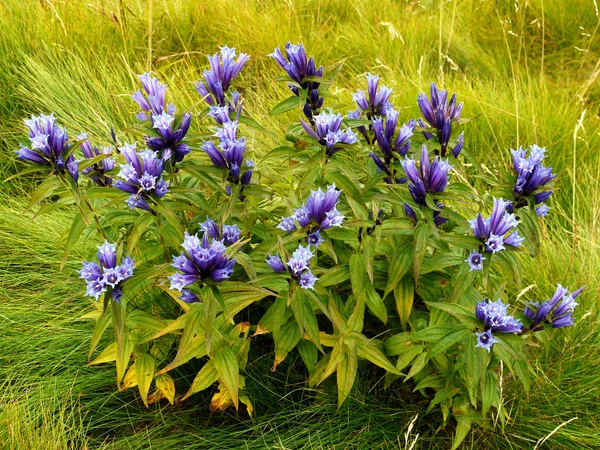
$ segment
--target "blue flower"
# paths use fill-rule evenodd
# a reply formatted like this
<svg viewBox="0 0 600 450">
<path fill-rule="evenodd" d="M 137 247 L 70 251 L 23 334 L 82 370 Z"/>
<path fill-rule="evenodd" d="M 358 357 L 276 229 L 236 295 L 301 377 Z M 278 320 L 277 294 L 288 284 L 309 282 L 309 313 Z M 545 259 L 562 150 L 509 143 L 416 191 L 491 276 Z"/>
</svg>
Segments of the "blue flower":
<svg viewBox="0 0 600 450">
<path fill-rule="evenodd" d="M 214 165 L 217 167 L 228 170 L 228 175 L 227 180 L 233 184 L 242 184 L 242 186 L 246 186 L 250 183 L 253 172 L 253 163 L 248 164 L 248 161 L 244 166 L 244 159 L 246 148 L 246 142 L 244 137 L 237 138 L 237 134 L 239 123 L 236 121 L 223 122 L 222 127 L 218 127 L 215 135 L 218 139 L 219 145 L 218 149 L 213 140 L 205 141 L 202 148 L 208 155 Z M 247 170 L 242 174 L 242 167 L 247 167 Z"/>
<path fill-rule="evenodd" d="M 98 299 L 100 295 L 110 289 L 113 300 L 119 302 L 122 295 L 122 283 L 133 276 L 133 271 L 135 267 L 133 259 L 126 255 L 122 260 L 121 265 L 117 265 L 117 261 L 116 244 L 111 244 L 106 241 L 98 247 L 97 258 L 99 263 L 84 261 L 82 265 L 82 269 L 78 271 L 81 278 L 86 280 L 87 289 L 85 295 Z"/>
<path fill-rule="evenodd" d="M 410 194 L 417 204 L 422 205 L 426 205 L 425 200 L 427 193 L 435 194 L 443 192 L 447 185 L 449 179 L 448 174 L 452 167 L 447 160 L 443 160 L 439 157 L 435 156 L 433 162 L 430 163 L 426 146 L 424 145 L 422 150 L 419 169 L 417 169 L 416 161 L 412 158 L 405 157 L 401 164 L 404 169 L 409 182 L 408 186 Z"/>
<path fill-rule="evenodd" d="M 115 168 L 115 161 L 113 157 L 108 157 L 81 170 L 81 173 L 88 175 L 93 182 L 102 187 L 111 186 L 113 181 L 111 177 L 110 177 L 105 174 Z M 113 151 L 113 147 L 105 147 L 101 149 L 95 146 L 92 146 L 88 139 L 88 134 L 83 133 L 76 138 L 82 142 L 80 147 L 85 158 L 90 159 L 102 155 L 112 155 Z"/>
<path fill-rule="evenodd" d="M 425 93 L 418 94 L 418 105 L 428 126 L 422 121 L 419 123 L 427 130 L 423 132 L 427 140 L 432 138 L 435 133 L 441 146 L 441 151 L 442 157 L 446 155 L 452 131 L 453 124 L 457 123 L 462 113 L 463 103 L 457 104 L 456 95 L 454 93 L 448 103 L 448 92 L 445 90 L 440 90 L 436 87 L 435 83 L 431 83 L 429 99 Z M 452 151 L 455 158 L 460 152 L 464 144 L 464 134 L 461 134 L 457 140 L 457 144 Z"/>
<path fill-rule="evenodd" d="M 541 304 L 538 302 L 530 302 L 525 306 L 524 315 L 533 321 L 529 328 L 535 331 L 538 326 L 544 322 L 551 323 L 553 328 L 560 328 L 568 326 L 574 323 L 572 316 L 574 309 L 578 304 L 575 300 L 585 287 L 582 287 L 571 294 L 569 290 L 558 284 L 554 294 L 550 300 L 543 301 Z"/>
<path fill-rule="evenodd" d="M 176 268 L 178 272 L 168 278 L 171 280 L 171 289 L 175 289 L 182 292 L 184 287 L 199 281 L 205 282 L 209 279 L 216 282 L 224 281 L 231 276 L 235 263 L 235 259 L 231 259 L 225 252 L 226 248 L 222 242 L 214 239 L 210 243 L 208 233 L 205 232 L 201 240 L 197 235 L 190 235 L 186 232 L 184 241 L 182 246 L 185 251 L 178 256 L 173 258 L 173 262 L 172 266 Z"/>
<path fill-rule="evenodd" d="M 315 125 L 315 130 L 307 123 L 301 119 L 302 124 L 306 132 L 315 139 L 322 145 L 326 147 L 327 156 L 331 156 L 344 148 L 344 145 L 351 145 L 359 141 L 355 132 L 348 128 L 342 131 L 342 115 L 326 111 L 313 117 Z"/>
<path fill-rule="evenodd" d="M 521 322 L 508 314 L 507 310 L 509 305 L 505 304 L 499 299 L 498 301 L 494 302 L 484 299 L 476 305 L 476 318 L 482 322 L 483 322 L 485 331 L 491 330 L 492 332 L 509 333 L 517 333 L 521 331 L 522 327 Z"/>
<path fill-rule="evenodd" d="M 323 66 L 317 68 L 313 57 L 308 58 L 303 45 L 299 44 L 295 45 L 288 42 L 284 48 L 285 56 L 278 47 L 269 55 L 278 63 L 281 68 L 285 70 L 290 79 L 288 86 L 295 96 L 300 96 L 300 90 L 307 90 L 306 102 L 303 107 L 303 112 L 312 124 L 313 116 L 317 114 L 322 107 L 324 102 L 324 98 L 319 93 L 320 82 L 316 79 L 323 77 Z"/>
<path fill-rule="evenodd" d="M 548 183 L 555 178 L 556 174 L 553 173 L 551 167 L 545 167 L 542 162 L 545 158 L 546 149 L 533 144 L 528 151 L 521 148 L 517 150 L 510 150 L 513 157 L 513 167 L 516 173 L 516 182 L 513 190 L 516 199 L 517 199 L 515 207 L 519 208 L 528 204 L 527 200 L 522 197 L 534 196 L 535 205 L 545 202 L 552 195 L 552 191 L 547 191 L 537 192 L 541 189 L 545 188 Z M 548 208 L 543 205 L 536 212 L 541 218 L 548 214 Z"/>
<path fill-rule="evenodd" d="M 468 263 L 470 267 L 470 271 L 473 271 L 482 270 L 483 266 L 483 260 L 487 259 L 485 258 L 478 252 L 474 250 L 473 250 L 466 260 L 464 261 Z"/>
<path fill-rule="evenodd" d="M 114 186 L 123 191 L 131 194 L 127 202 L 131 209 L 138 208 L 151 211 L 148 201 L 153 195 L 161 199 L 168 191 L 168 184 L 162 179 L 162 173 L 164 168 L 162 160 L 158 158 L 157 154 L 147 149 L 139 154 L 136 150 L 136 144 L 126 144 L 120 150 L 128 164 L 121 165 L 121 170 L 118 175 L 121 179 L 115 182 Z"/>
<path fill-rule="evenodd" d="M 383 85 L 379 85 L 380 77 L 369 73 L 367 76 L 367 93 L 359 89 L 352 97 L 358 107 L 355 116 L 360 117 L 364 114 L 369 119 L 375 116 L 385 115 L 386 110 L 391 107 L 389 100 L 393 90 Z"/>
<path fill-rule="evenodd" d="M 308 244 L 305 248 L 300 244 L 286 264 L 281 259 L 279 255 L 269 255 L 266 261 L 275 272 L 285 272 L 286 270 L 291 274 L 292 278 L 296 280 L 301 287 L 305 289 L 313 289 L 314 285 L 318 278 L 313 275 L 310 269 L 309 261 L 314 254 L 310 249 Z"/>
<path fill-rule="evenodd" d="M 218 241 L 223 240 L 226 245 L 232 245 L 240 239 L 240 230 L 237 225 L 223 225 L 223 229 L 222 233 L 218 225 L 211 219 L 207 217 L 206 221 L 200 224 L 201 226 L 201 230 L 207 233 L 212 238 Z"/>
<path fill-rule="evenodd" d="M 18 159 L 40 165 L 50 166 L 52 173 L 64 174 L 67 171 L 76 183 L 79 175 L 77 163 L 72 153 L 69 153 L 70 144 L 68 135 L 65 129 L 56 124 L 56 120 L 52 113 L 48 116 L 43 114 L 37 117 L 32 115 L 31 119 L 26 119 L 25 123 L 29 129 L 29 139 L 31 143 L 31 149 L 21 145 L 18 151 L 16 151 Z M 69 155 L 65 159 L 65 154 Z"/>
<path fill-rule="evenodd" d="M 240 72 L 250 57 L 242 52 L 238 58 L 235 48 L 221 47 L 221 52 L 208 57 L 210 66 L 210 70 L 204 70 L 204 82 L 200 82 L 196 85 L 196 89 L 208 105 L 213 106 L 227 106 L 225 95 L 234 79 L 238 76 Z"/>
<path fill-rule="evenodd" d="M 475 347 L 478 347 L 486 349 L 490 352 L 494 343 L 499 342 L 494 337 L 491 331 L 492 330 L 488 330 L 483 332 L 476 332 L 477 343 Z"/>
<path fill-rule="evenodd" d="M 504 244 L 516 247 L 521 246 L 524 239 L 520 237 L 516 228 L 519 223 L 513 213 L 508 214 L 507 209 L 512 203 L 512 202 L 494 198 L 494 203 L 491 216 L 485 220 L 480 212 L 475 219 L 469 221 L 470 224 L 476 238 L 482 241 L 485 245 L 485 251 L 495 253 L 506 248 Z"/>
</svg>

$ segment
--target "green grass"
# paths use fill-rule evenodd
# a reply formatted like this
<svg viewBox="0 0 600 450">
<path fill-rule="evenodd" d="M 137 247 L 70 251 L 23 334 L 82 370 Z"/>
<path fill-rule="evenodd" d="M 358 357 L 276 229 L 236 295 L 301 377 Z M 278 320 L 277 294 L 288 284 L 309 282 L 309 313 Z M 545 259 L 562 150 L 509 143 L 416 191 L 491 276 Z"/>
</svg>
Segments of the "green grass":
<svg viewBox="0 0 600 450">
<path fill-rule="evenodd" d="M 73 136 L 86 130 L 100 143 L 109 144 L 111 125 L 123 137 L 136 109 L 128 96 L 136 87 L 135 74 L 151 70 L 169 84 L 169 95 L 180 108 L 195 108 L 199 99 L 192 86 L 206 65 L 205 57 L 221 45 L 233 46 L 253 56 L 240 78 L 249 114 L 276 133 L 272 136 L 248 131 L 250 148 L 259 156 L 278 145 L 291 115 L 270 119 L 267 112 L 287 95 L 285 86 L 271 83 L 281 73 L 266 55 L 288 40 L 303 41 L 317 60 L 327 65 L 345 59 L 334 90 L 342 103 L 334 106 L 344 112 L 350 108 L 350 96 L 363 82 L 363 74 L 376 71 L 395 92 L 395 104 L 411 107 L 402 113 L 403 120 L 416 114 L 416 95 L 433 80 L 456 92 L 465 103 L 465 117 L 477 117 L 466 130 L 468 150 L 490 169 L 509 163 L 508 149 L 536 142 L 549 149 L 551 163 L 560 174 L 540 258 L 529 263 L 524 286 L 535 284 L 539 293 L 550 294 L 556 281 L 571 287 L 587 284 L 578 312 L 578 325 L 555 335 L 551 350 L 532 352 L 537 379 L 527 397 L 507 374 L 503 377 L 505 401 L 512 417 L 506 427 L 477 427 L 464 444 L 466 448 L 529 449 L 560 426 L 540 448 L 597 449 L 600 409 L 597 362 L 600 357 L 600 327 L 598 323 L 598 269 L 600 265 L 600 155 L 599 151 L 600 61 L 599 19 L 594 0 L 454 1 L 244 1 L 199 2 L 195 0 L 3 0 L 0 7 L 0 173 L 3 180 L 22 167 L 11 153 L 25 137 L 22 118 L 33 113 L 53 111 Z M 254 421 L 228 413 L 209 415 L 208 394 L 195 396 L 182 406 L 154 406 L 147 411 L 134 391 L 116 392 L 113 367 L 88 367 L 86 356 L 92 326 L 76 319 L 86 312 L 89 303 L 76 294 L 82 289 L 74 272 L 88 248 L 81 243 L 61 272 L 62 253 L 55 244 L 70 222 L 68 210 L 37 218 L 21 214 L 35 180 L 19 179 L 0 184 L 0 447 L 11 449 L 109 448 L 113 449 L 230 448 L 269 449 L 356 448 L 404 448 L 407 426 L 418 413 L 409 441 L 418 436 L 415 448 L 447 448 L 452 429 L 439 430 L 438 413 L 426 414 L 426 400 L 400 386 L 384 392 L 376 376 L 365 369 L 350 401 L 337 413 L 329 390 L 308 390 L 293 359 L 271 374 L 272 356 L 255 355 L 248 369 L 248 389 L 256 404 Z M 262 168 L 265 179 L 275 178 L 277 166 L 265 164 Z"/>
</svg>

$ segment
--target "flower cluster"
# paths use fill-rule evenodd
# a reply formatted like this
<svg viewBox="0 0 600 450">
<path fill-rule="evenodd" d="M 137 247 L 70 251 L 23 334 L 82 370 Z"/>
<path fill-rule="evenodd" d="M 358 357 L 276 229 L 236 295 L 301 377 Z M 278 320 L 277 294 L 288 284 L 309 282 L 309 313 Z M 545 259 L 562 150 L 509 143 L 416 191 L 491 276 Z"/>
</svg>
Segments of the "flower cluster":
<svg viewBox="0 0 600 450">
<path fill-rule="evenodd" d="M 225 95 L 230 87 L 232 82 L 238 75 L 250 57 L 242 52 L 238 57 L 235 48 L 226 47 L 221 47 L 221 52 L 208 57 L 210 66 L 210 70 L 205 70 L 203 74 L 205 80 L 200 82 L 196 85 L 196 89 L 206 103 L 210 106 L 226 107 L 235 110 L 238 106 L 239 97 L 236 92 L 235 99 L 228 103 Z"/>
<path fill-rule="evenodd" d="M 378 116 L 386 115 L 386 110 L 392 107 L 389 100 L 393 90 L 383 85 L 379 86 L 380 79 L 378 75 L 373 75 L 369 73 L 367 76 L 367 93 L 359 89 L 352 97 L 358 107 L 355 111 L 351 112 L 350 117 L 355 118 L 365 117 L 368 119 Z"/>
<path fill-rule="evenodd" d="M 358 141 L 357 134 L 349 128 L 342 130 L 342 115 L 326 111 L 312 117 L 316 128 L 314 130 L 311 126 L 301 119 L 302 124 L 306 132 L 315 139 L 322 145 L 326 147 L 326 155 L 331 156 L 344 148 L 344 145 L 352 145 Z"/>
<path fill-rule="evenodd" d="M 225 252 L 226 248 L 223 242 L 215 239 L 209 240 L 209 234 L 205 232 L 201 239 L 197 235 L 190 235 L 186 232 L 184 241 L 182 245 L 185 252 L 181 252 L 180 256 L 174 257 L 172 266 L 179 271 L 169 277 L 171 284 L 170 288 L 178 290 L 183 293 L 181 300 L 190 302 L 195 297 L 192 293 L 183 289 L 191 284 L 200 281 L 205 282 L 209 280 L 216 282 L 220 282 L 227 279 L 231 276 L 235 263 L 235 259 L 231 259 Z"/>
<path fill-rule="evenodd" d="M 50 167 L 54 173 L 64 174 L 67 170 L 76 183 L 79 177 L 78 166 L 72 153 L 68 154 L 70 145 L 69 146 L 67 130 L 58 125 L 53 114 L 47 115 L 42 114 L 36 117 L 32 115 L 31 119 L 26 119 L 25 123 L 29 129 L 29 138 L 31 145 L 31 149 L 21 145 L 19 150 L 15 151 L 21 160 Z M 65 154 L 69 155 L 65 159 Z"/>
<path fill-rule="evenodd" d="M 406 178 L 402 177 L 397 177 L 396 170 L 391 164 L 400 161 L 399 156 L 406 157 L 410 148 L 410 139 L 413 135 L 414 129 L 416 126 L 416 121 L 412 120 L 401 127 L 396 134 L 398 115 L 398 111 L 392 108 L 386 110 L 385 120 L 381 117 L 374 117 L 371 119 L 375 137 L 379 149 L 383 155 L 383 161 L 376 153 L 372 152 L 370 154 L 378 168 L 387 175 L 384 180 L 387 184 L 402 183 L 406 182 Z"/>
<path fill-rule="evenodd" d="M 320 234 L 320 230 L 324 230 L 336 226 L 341 227 L 344 217 L 339 212 L 337 208 L 341 191 L 336 189 L 335 184 L 328 186 L 325 193 L 320 187 L 317 191 L 312 191 L 304 204 L 299 208 L 295 210 L 295 215 L 288 217 L 283 217 L 277 228 L 281 229 L 286 232 L 295 231 L 296 227 L 295 219 L 302 228 L 307 228 L 307 243 L 317 246 L 324 241 Z"/>
<path fill-rule="evenodd" d="M 186 155 L 191 152 L 191 147 L 183 142 L 190 126 L 192 115 L 188 113 L 183 114 L 180 120 L 175 119 L 176 107 L 171 104 L 166 105 L 166 86 L 159 82 L 157 78 L 152 77 L 148 72 L 139 76 L 144 92 L 138 90 L 132 96 L 141 109 L 136 116 L 139 120 L 152 122 L 152 129 L 156 129 L 156 136 L 146 136 L 146 145 L 152 150 L 158 152 L 163 160 L 172 160 L 180 163 Z"/>
<path fill-rule="evenodd" d="M 510 150 L 513 157 L 513 166 L 516 173 L 516 182 L 513 191 L 516 199 L 515 206 L 517 208 L 527 205 L 527 201 L 524 197 L 533 195 L 535 204 L 540 206 L 536 207 L 536 212 L 538 216 L 542 217 L 547 215 L 549 209 L 544 202 L 552 195 L 553 190 L 541 191 L 555 176 L 551 167 L 545 167 L 542 163 L 545 157 L 546 149 L 533 144 L 528 151 L 521 148 L 517 150 Z"/>
<path fill-rule="evenodd" d="M 441 147 L 441 156 L 446 155 L 452 132 L 452 125 L 458 121 L 462 112 L 463 102 L 457 104 L 456 95 L 454 93 L 448 103 L 448 92 L 445 90 L 439 90 L 433 82 L 430 89 L 430 98 L 424 93 L 419 94 L 418 99 L 418 104 L 422 114 L 427 124 L 419 120 L 421 126 L 425 128 L 424 134 L 427 140 L 432 138 L 434 132 Z M 464 132 L 457 137 L 457 143 L 452 150 L 453 157 L 458 157 L 464 144 Z"/>
<path fill-rule="evenodd" d="M 279 255 L 269 255 L 266 261 L 271 268 L 276 272 L 284 272 L 288 271 L 291 275 L 297 281 L 301 288 L 308 289 L 314 289 L 314 285 L 318 278 L 313 275 L 309 266 L 309 261 L 313 254 L 308 244 L 306 247 L 299 245 L 298 249 L 296 249 L 287 263 L 287 268 Z"/>
<path fill-rule="evenodd" d="M 115 160 L 111 157 L 106 158 L 97 162 L 92 165 L 81 170 L 84 175 L 89 175 L 93 182 L 102 187 L 111 186 L 113 179 L 105 174 L 115 168 Z M 88 139 L 88 135 L 86 133 L 82 133 L 77 139 L 84 142 L 81 143 L 81 149 L 85 158 L 89 159 L 97 157 L 101 155 L 112 155 L 113 149 L 111 146 L 100 148 L 91 145 Z"/>
<path fill-rule="evenodd" d="M 407 176 L 409 193 L 415 202 L 422 207 L 426 205 L 426 200 L 427 194 L 438 194 L 443 192 L 447 185 L 449 179 L 448 174 L 452 167 L 447 160 L 442 160 L 439 156 L 435 156 L 431 163 L 428 154 L 427 147 L 423 144 L 420 160 L 420 167 L 417 169 L 415 158 L 406 156 L 401 164 Z M 417 220 L 415 210 L 407 203 L 404 204 L 405 211 L 408 217 L 415 221 Z M 448 220 L 440 216 L 440 211 L 435 210 L 434 213 L 434 222 L 438 227 Z M 436 206 L 441 209 L 444 205 L 436 200 Z"/>
<path fill-rule="evenodd" d="M 303 112 L 310 122 L 313 123 L 313 118 L 323 106 L 324 99 L 319 93 L 320 82 L 314 79 L 322 78 L 323 74 L 323 66 L 317 68 L 313 57 L 308 58 L 303 45 L 301 44 L 294 45 L 289 42 L 284 46 L 285 56 L 278 47 L 269 55 L 285 70 L 291 80 L 288 84 L 289 89 L 297 96 L 300 96 L 300 90 L 307 90 L 306 102 L 303 108 Z"/>
<path fill-rule="evenodd" d="M 225 245 L 232 245 L 240 239 L 240 230 L 237 225 L 223 225 L 222 229 L 211 219 L 207 217 L 206 221 L 200 224 L 201 226 L 201 230 L 207 233 L 212 238 L 217 241 L 223 240 Z"/>
<path fill-rule="evenodd" d="M 574 322 L 572 315 L 574 308 L 579 304 L 574 301 L 584 288 L 583 286 L 571 294 L 569 290 L 558 284 L 557 288 L 551 299 L 541 302 L 529 302 L 526 306 L 523 314 L 533 322 L 529 327 L 532 331 L 537 331 L 543 328 L 540 325 L 546 322 L 551 324 L 553 328 L 561 328 L 572 325 Z"/>
<path fill-rule="evenodd" d="M 493 344 L 497 341 L 492 333 L 517 333 L 521 331 L 522 327 L 521 322 L 508 314 L 507 310 L 509 305 L 503 303 L 500 299 L 494 303 L 485 299 L 477 304 L 475 314 L 477 319 L 483 322 L 484 331 L 476 333 L 478 343 L 475 347 L 481 347 L 490 351 Z"/>
<path fill-rule="evenodd" d="M 105 241 L 104 244 L 98 247 L 97 256 L 99 264 L 95 262 L 84 261 L 82 267 L 78 272 L 81 278 L 86 280 L 87 287 L 86 296 L 94 297 L 97 299 L 105 292 L 109 292 L 112 297 L 115 301 L 119 302 L 123 294 L 122 283 L 133 276 L 133 271 L 135 267 L 133 259 L 128 256 L 123 257 L 120 265 L 117 264 L 116 244 L 111 244 Z"/>
<path fill-rule="evenodd" d="M 139 208 L 147 211 L 151 211 L 148 200 L 152 194 L 161 199 L 168 191 L 168 183 L 163 180 L 162 175 L 164 166 L 162 160 L 158 158 L 157 154 L 147 149 L 139 154 L 136 149 L 136 144 L 125 144 L 120 150 L 128 164 L 120 165 L 121 169 L 118 175 L 122 180 L 115 181 L 114 186 L 122 191 L 132 194 L 127 201 L 130 209 Z"/>
<path fill-rule="evenodd" d="M 494 203 L 491 216 L 485 220 L 480 212 L 475 219 L 469 221 L 470 224 L 476 238 L 483 242 L 486 253 L 487 252 L 495 253 L 506 249 L 505 245 L 516 247 L 520 247 L 524 239 L 520 237 L 516 228 L 519 223 L 513 213 L 507 213 L 507 207 L 511 205 L 511 201 L 506 201 L 494 198 Z"/>
<path fill-rule="evenodd" d="M 248 169 L 242 175 L 242 169 L 244 165 L 244 158 L 246 147 L 246 142 L 244 137 L 237 138 L 237 133 L 239 125 L 237 121 L 228 121 L 223 123 L 221 127 L 218 127 L 215 135 L 219 141 L 219 146 L 218 148 L 212 140 L 205 141 L 202 148 L 208 155 L 214 165 L 220 168 L 228 170 L 228 175 L 227 180 L 233 184 L 240 184 L 245 187 L 250 183 L 253 172 L 252 168 L 254 164 L 250 159 L 245 160 L 245 164 Z"/>
</svg>

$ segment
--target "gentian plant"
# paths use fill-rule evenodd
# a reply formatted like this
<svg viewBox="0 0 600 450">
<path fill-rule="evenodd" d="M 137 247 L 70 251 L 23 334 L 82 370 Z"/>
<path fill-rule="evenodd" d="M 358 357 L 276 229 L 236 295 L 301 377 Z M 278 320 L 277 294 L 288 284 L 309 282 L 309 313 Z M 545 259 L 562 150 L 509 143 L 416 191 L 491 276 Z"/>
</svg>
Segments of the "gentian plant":
<svg viewBox="0 0 600 450">
<path fill-rule="evenodd" d="M 547 152 L 538 146 L 512 151 L 514 172 L 493 183 L 488 176 L 479 178 L 473 154 L 465 165 L 463 104 L 432 84 L 429 98 L 423 93 L 415 100 L 423 117 L 403 117 L 377 74 L 367 76 L 367 90 L 352 96 L 358 108 L 345 118 L 324 105 L 335 70 L 318 66 L 301 45 L 288 44 L 270 55 L 286 74 L 282 77 L 293 94 L 273 108 L 271 115 L 294 111 L 297 118 L 285 131 L 286 143 L 262 154 L 261 173 L 253 166 L 246 137 L 266 129 L 242 113 L 243 97 L 232 86 L 250 57 L 225 46 L 211 58 L 197 89 L 204 107 L 191 127 L 192 111 L 180 115 L 166 100 L 167 87 L 149 73 L 139 76 L 143 89 L 134 94 L 140 124 L 112 135 L 112 144 L 119 148 L 93 146 L 85 133 L 72 143 L 51 114 L 26 120 L 30 143 L 17 151 L 18 158 L 33 165 L 22 173 L 40 172 L 49 175 L 32 195 L 28 209 L 43 203 L 40 214 L 57 208 L 74 208 L 73 223 L 61 239 L 67 258 L 79 238 L 98 242 L 97 261 L 85 261 L 78 275 L 86 282 L 80 293 L 91 301 L 87 316 L 94 324 L 89 352 L 90 364 L 114 364 L 118 389 L 136 387 L 146 406 L 164 399 L 174 404 L 206 389 L 213 392 L 210 408 L 215 411 L 244 404 L 246 413 L 253 414 L 252 399 L 245 390 L 248 359 L 272 350 L 273 371 L 285 361 L 289 370 L 306 371 L 309 387 L 337 393 L 338 406 L 360 393 L 353 389 L 360 364 L 370 364 L 386 385 L 403 382 L 441 413 L 442 422 L 455 424 L 455 449 L 473 425 L 485 423 L 491 409 L 502 425 L 508 417 L 501 385 L 508 372 L 528 389 L 531 383 L 530 355 L 557 329 L 575 324 L 581 288 L 571 292 L 560 285 L 548 301 L 546 286 L 527 299 L 516 296 L 522 281 L 521 257 L 535 257 L 555 173 L 542 164 Z M 115 338 L 107 342 L 102 338 L 111 322 Z M 273 346 L 264 346 L 265 336 L 273 340 Z"/>
</svg>

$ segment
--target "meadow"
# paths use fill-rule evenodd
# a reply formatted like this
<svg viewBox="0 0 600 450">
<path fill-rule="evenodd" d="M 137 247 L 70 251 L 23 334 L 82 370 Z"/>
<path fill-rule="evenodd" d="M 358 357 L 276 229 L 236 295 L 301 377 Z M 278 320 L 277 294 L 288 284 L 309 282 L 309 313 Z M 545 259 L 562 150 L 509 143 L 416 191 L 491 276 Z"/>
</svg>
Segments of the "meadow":
<svg viewBox="0 0 600 450">
<path fill-rule="evenodd" d="M 114 386 L 114 366 L 90 367 L 86 356 L 93 327 L 81 318 L 90 303 L 81 297 L 82 284 L 74 272 L 96 242 L 80 242 L 61 270 L 63 252 L 56 244 L 71 221 L 71 212 L 62 209 L 39 217 L 24 212 L 28 196 L 38 181 L 34 176 L 8 179 L 24 166 L 12 152 L 26 139 L 23 119 L 33 114 L 53 112 L 73 135 L 85 131 L 109 144 L 111 126 L 120 137 L 126 134 L 137 110 L 129 94 L 137 89 L 136 74 L 151 71 L 169 86 L 169 95 L 183 109 L 200 110 L 200 100 L 194 86 L 207 62 L 205 57 L 226 44 L 252 56 L 238 81 L 246 98 L 245 111 L 270 132 L 249 131 L 248 142 L 258 159 L 280 144 L 291 114 L 272 117 L 267 113 L 287 96 L 285 84 L 271 82 L 281 70 L 267 55 L 287 41 L 300 42 L 324 65 L 344 61 L 331 92 L 340 100 L 335 109 L 344 112 L 353 109 L 351 94 L 362 86 L 365 73 L 378 73 L 393 92 L 399 105 L 413 105 L 405 117 L 417 115 L 416 97 L 433 81 L 457 94 L 465 103 L 464 116 L 475 118 L 468 130 L 468 150 L 492 173 L 511 164 L 509 149 L 536 143 L 548 149 L 550 163 L 559 174 L 550 216 L 544 220 L 542 249 L 538 259 L 525 262 L 523 290 L 532 285 L 550 291 L 557 282 L 570 287 L 587 285 L 576 314 L 576 325 L 555 336 L 548 351 L 531 354 L 535 378 L 528 396 L 510 376 L 503 377 L 504 402 L 511 418 L 503 428 L 496 420 L 474 428 L 462 447 L 477 449 L 598 449 L 600 406 L 597 361 L 600 356 L 599 289 L 597 270 L 600 265 L 600 132 L 600 48 L 598 3 L 594 0 L 540 0 L 520 1 L 482 0 L 416 1 L 301 0 L 297 1 L 89 0 L 5 0 L 0 3 L 0 173 L 0 413 L 0 447 L 11 449 L 151 449 L 450 448 L 452 435 L 420 395 L 397 383 L 387 390 L 366 369 L 346 402 L 338 412 L 334 395 L 317 388 L 308 390 L 293 358 L 271 372 L 272 356 L 257 355 L 247 367 L 248 393 L 254 400 L 255 416 L 252 420 L 233 411 L 210 414 L 207 392 L 178 405 L 156 404 L 147 409 L 134 390 L 118 392 Z M 266 159 L 260 170 L 265 180 L 277 180 L 279 165 Z"/>
</svg>

